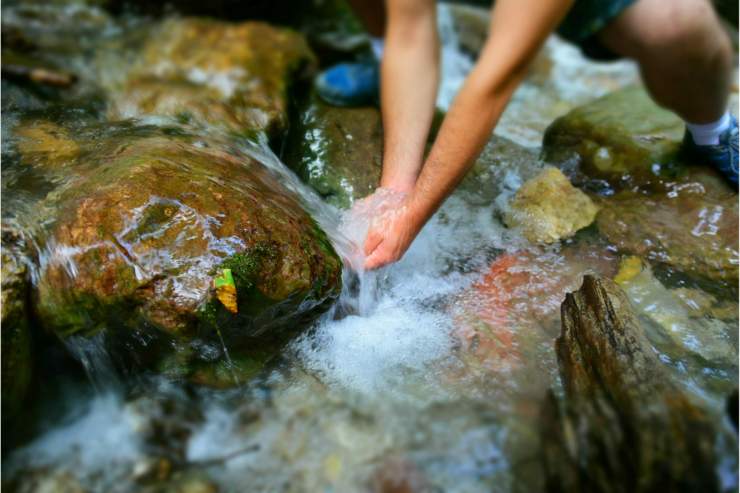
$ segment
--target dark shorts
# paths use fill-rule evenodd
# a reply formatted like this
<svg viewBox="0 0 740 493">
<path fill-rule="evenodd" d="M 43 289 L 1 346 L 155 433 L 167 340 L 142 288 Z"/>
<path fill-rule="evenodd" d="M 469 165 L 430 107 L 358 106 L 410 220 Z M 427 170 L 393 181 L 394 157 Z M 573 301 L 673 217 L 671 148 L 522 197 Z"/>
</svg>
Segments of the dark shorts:
<svg viewBox="0 0 740 493">
<path fill-rule="evenodd" d="M 579 46 L 584 54 L 590 58 L 600 60 L 614 60 L 620 57 L 607 49 L 597 39 L 597 33 L 611 21 L 637 0 L 576 0 L 573 6 L 557 30 L 558 34 L 565 39 Z"/>
</svg>

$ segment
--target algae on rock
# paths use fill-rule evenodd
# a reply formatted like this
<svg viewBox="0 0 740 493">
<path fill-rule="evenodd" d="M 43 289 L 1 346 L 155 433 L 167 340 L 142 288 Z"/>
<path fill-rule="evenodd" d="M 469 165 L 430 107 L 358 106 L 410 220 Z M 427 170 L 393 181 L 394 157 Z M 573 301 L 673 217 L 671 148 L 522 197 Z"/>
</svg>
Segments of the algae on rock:
<svg viewBox="0 0 740 493">
<path fill-rule="evenodd" d="M 383 141 L 382 124 L 379 110 L 374 107 L 345 108 L 328 105 L 312 94 L 296 128 L 292 129 L 285 161 L 303 179 L 331 204 L 343 208 L 349 207 L 353 202 L 370 194 L 377 188 L 380 179 Z"/>
<path fill-rule="evenodd" d="M 546 161 L 560 164 L 574 159 L 586 175 L 595 178 L 606 179 L 613 187 L 651 179 L 658 175 L 669 174 L 677 158 L 685 124 L 675 114 L 656 105 L 643 88 L 630 87 L 615 92 L 577 108 L 553 122 L 546 131 L 543 144 L 543 154 Z"/>
<path fill-rule="evenodd" d="M 186 343 L 202 338 L 216 340 L 222 337 L 231 348 L 260 346 L 260 339 L 283 340 L 322 311 L 338 294 L 341 282 L 341 263 L 326 235 L 291 195 L 261 163 L 218 142 L 144 127 L 133 133 L 129 127 L 103 126 L 104 138 L 84 145 L 77 179 L 47 199 L 47 206 L 57 211 L 46 237 L 37 291 L 40 322 L 64 337 L 75 333 L 90 334 L 105 330 L 115 337 L 142 333 Z M 230 313 L 216 298 L 211 282 L 225 267 L 232 270 L 238 295 L 238 314 Z"/>
</svg>

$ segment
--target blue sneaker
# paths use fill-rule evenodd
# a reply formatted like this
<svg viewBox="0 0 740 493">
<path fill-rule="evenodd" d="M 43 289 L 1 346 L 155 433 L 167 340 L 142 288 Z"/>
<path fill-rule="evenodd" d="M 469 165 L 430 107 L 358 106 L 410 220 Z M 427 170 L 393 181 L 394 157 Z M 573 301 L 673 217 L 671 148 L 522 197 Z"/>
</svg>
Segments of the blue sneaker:
<svg viewBox="0 0 740 493">
<path fill-rule="evenodd" d="M 718 145 L 696 145 L 688 129 L 685 133 L 683 145 L 689 156 L 692 158 L 713 166 L 719 170 L 725 177 L 737 187 L 738 183 L 738 120 L 732 115 L 730 128 L 721 134 Z"/>
<path fill-rule="evenodd" d="M 328 103 L 338 106 L 355 106 L 376 103 L 379 99 L 379 83 L 380 73 L 378 64 L 375 60 L 362 62 L 338 64 L 321 73 L 316 79 L 315 83 L 319 96 Z"/>
</svg>

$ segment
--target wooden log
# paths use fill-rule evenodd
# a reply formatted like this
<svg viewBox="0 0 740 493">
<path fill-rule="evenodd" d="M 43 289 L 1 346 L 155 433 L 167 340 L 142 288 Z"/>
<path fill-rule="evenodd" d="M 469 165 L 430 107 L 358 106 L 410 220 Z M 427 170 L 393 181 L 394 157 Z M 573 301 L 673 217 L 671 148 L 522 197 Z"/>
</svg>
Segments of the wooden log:
<svg viewBox="0 0 740 493">
<path fill-rule="evenodd" d="M 560 402 L 552 392 L 547 396 L 542 414 L 542 456 L 546 479 L 546 490 L 550 492 L 713 492 L 719 489 L 715 468 L 714 428 L 708 416 L 670 379 L 650 345 L 624 293 L 611 280 L 586 276 L 580 289 L 567 295 L 561 308 L 562 332 L 555 344 L 566 398 Z"/>
</svg>

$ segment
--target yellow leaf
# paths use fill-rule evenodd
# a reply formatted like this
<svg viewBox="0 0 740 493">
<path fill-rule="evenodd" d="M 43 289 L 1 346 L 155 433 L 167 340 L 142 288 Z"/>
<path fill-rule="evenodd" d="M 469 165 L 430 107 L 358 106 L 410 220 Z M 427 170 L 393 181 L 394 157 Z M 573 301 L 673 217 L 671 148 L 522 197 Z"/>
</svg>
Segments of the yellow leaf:
<svg viewBox="0 0 740 493">
<path fill-rule="evenodd" d="M 231 271 L 230 269 L 222 269 L 222 275 L 215 278 L 213 284 L 217 297 L 228 311 L 232 313 L 238 313 L 237 302 L 237 293 L 236 288 Z"/>
</svg>

